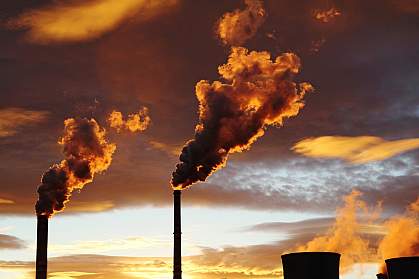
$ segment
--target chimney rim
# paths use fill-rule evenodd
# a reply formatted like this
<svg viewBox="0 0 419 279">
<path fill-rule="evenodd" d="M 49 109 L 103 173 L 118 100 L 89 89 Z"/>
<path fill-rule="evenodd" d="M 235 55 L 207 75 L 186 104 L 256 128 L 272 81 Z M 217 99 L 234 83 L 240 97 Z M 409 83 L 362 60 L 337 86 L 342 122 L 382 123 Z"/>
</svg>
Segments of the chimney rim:
<svg viewBox="0 0 419 279">
<path fill-rule="evenodd" d="M 334 252 L 330 252 L 324 251 L 318 252 L 312 251 L 314 252 L 297 252 L 282 254 L 281 257 L 286 256 L 290 256 L 307 255 L 333 255 L 341 257 L 340 256 L 342 255 L 339 253 Z"/>
<path fill-rule="evenodd" d="M 418 260 L 419 262 L 419 256 L 403 256 L 401 257 L 397 257 L 385 259 L 386 264 L 387 262 L 391 262 L 389 263 L 399 261 L 412 260 Z"/>
</svg>

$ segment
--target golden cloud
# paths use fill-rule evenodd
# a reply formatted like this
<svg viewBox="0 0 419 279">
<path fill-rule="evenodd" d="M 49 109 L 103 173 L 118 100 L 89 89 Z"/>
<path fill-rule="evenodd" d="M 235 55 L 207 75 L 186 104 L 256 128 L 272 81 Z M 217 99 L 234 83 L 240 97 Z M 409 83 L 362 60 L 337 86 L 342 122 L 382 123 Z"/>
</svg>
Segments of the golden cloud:
<svg viewBox="0 0 419 279">
<path fill-rule="evenodd" d="M 74 42 L 85 41 L 97 38 L 121 25 L 125 21 L 135 17 L 135 21 L 145 21 L 167 10 L 176 4 L 178 0 L 155 0 L 151 1 L 143 0 L 125 0 L 121 1 L 107 0 L 95 0 L 93 1 L 55 1 L 54 4 L 26 12 L 8 22 L 8 27 L 14 29 L 28 29 L 27 37 L 30 41 L 43 44 L 63 42 Z"/>
<path fill-rule="evenodd" d="M 343 159 L 354 164 L 361 164 L 376 161 L 381 161 L 411 150 L 419 148 L 419 138 L 414 138 L 398 140 L 388 141 L 378 137 L 368 136 L 351 137 L 337 136 L 323 136 L 321 137 L 305 139 L 296 143 L 292 148 L 292 150 L 307 157 L 322 158 L 334 158 Z"/>
<path fill-rule="evenodd" d="M 182 150 L 183 146 L 182 144 L 176 145 L 166 143 L 154 140 L 149 140 L 148 143 L 153 149 L 161 151 L 167 154 L 167 155 L 177 157 L 180 153 Z"/>
<path fill-rule="evenodd" d="M 0 137 L 6 137 L 15 135 L 22 126 L 24 126 L 39 123 L 45 120 L 50 112 L 44 111 L 39 111 L 27 110 L 20 108 L 10 107 L 12 108 L 8 108 L 0 109 Z"/>
<path fill-rule="evenodd" d="M 144 248 L 155 247 L 171 247 L 172 242 L 160 239 L 155 238 L 135 237 L 130 237 L 123 239 L 112 239 L 100 241 L 81 241 L 69 244 L 55 244 L 50 245 L 49 250 L 55 254 L 90 254 L 101 253 L 116 250 L 128 250 Z"/>
<path fill-rule="evenodd" d="M 0 198 L 0 204 L 13 204 L 16 203 L 12 200 Z"/>
</svg>

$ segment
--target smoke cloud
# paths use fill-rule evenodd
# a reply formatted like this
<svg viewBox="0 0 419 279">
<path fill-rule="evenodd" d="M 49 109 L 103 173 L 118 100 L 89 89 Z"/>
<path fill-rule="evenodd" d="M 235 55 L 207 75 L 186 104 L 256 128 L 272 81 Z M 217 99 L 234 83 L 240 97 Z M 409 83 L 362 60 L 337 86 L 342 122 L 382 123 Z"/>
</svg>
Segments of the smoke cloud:
<svg viewBox="0 0 419 279">
<path fill-rule="evenodd" d="M 253 37 L 259 28 L 265 20 L 265 11 L 263 7 L 263 1 L 259 0 L 245 0 L 246 7 L 243 11 L 238 9 L 232 12 L 229 12 L 223 15 L 221 19 L 218 21 L 217 26 L 216 32 L 221 41 L 226 45 L 236 46 L 240 46 L 248 40 Z"/>
<path fill-rule="evenodd" d="M 353 190 L 352 193 L 343 198 L 345 205 L 337 210 L 337 215 L 335 223 L 329 231 L 324 236 L 320 236 L 315 238 L 304 245 L 297 248 L 298 251 L 328 251 L 342 253 L 341 264 L 344 269 L 356 263 L 366 262 L 374 257 L 374 250 L 370 248 L 368 240 L 362 237 L 361 232 L 362 226 L 356 213 L 361 210 L 367 216 L 373 219 L 377 218 L 381 207 L 379 206 L 376 211 L 370 212 L 365 202 L 359 199 L 362 193 Z"/>
<path fill-rule="evenodd" d="M 386 236 L 379 242 L 378 252 L 382 260 L 390 258 L 406 256 L 419 256 L 419 198 L 408 207 L 404 215 L 396 216 L 384 223 L 384 227 L 386 228 L 387 232 Z M 386 273 L 386 267 L 384 264 L 380 267 L 382 272 Z"/>
<path fill-rule="evenodd" d="M 63 210 L 70 197 L 72 192 L 83 188 L 87 183 L 92 182 L 95 174 L 103 172 L 110 166 L 112 160 L 112 156 L 116 148 L 115 144 L 108 143 L 106 139 L 106 131 L 98 125 L 94 119 L 78 118 L 70 118 L 64 121 L 64 133 L 62 137 L 58 142 L 62 147 L 65 158 L 60 164 L 53 165 L 49 170 L 45 172 L 41 180 L 42 184 L 38 188 L 39 197 L 36 206 L 36 213 L 39 215 L 46 215 L 50 217 L 55 213 Z"/>
<path fill-rule="evenodd" d="M 204 181 L 211 173 L 225 165 L 228 154 L 238 152 L 249 149 L 252 143 L 262 136 L 268 126 L 282 126 L 284 119 L 297 115 L 299 111 L 304 105 L 303 99 L 306 93 L 313 90 L 311 85 L 307 83 L 296 84 L 292 79 L 300 70 L 300 60 L 294 53 L 284 53 L 272 61 L 269 52 L 248 51 L 245 47 L 233 47 L 227 63 L 219 67 L 218 71 L 225 83 L 221 81 L 210 82 L 205 80 L 199 81 L 196 85 L 196 95 L 199 102 L 199 121 L 195 128 L 195 137 L 185 145 L 180 156 L 181 163 L 177 165 L 172 177 L 173 188 L 182 189 L 198 181 Z"/>
<path fill-rule="evenodd" d="M 129 114 L 127 120 L 124 120 L 124 117 L 122 113 L 116 110 L 112 111 L 108 118 L 108 122 L 110 126 L 115 129 L 119 132 L 122 130 L 126 130 L 132 132 L 139 132 L 143 131 L 147 129 L 151 122 L 151 118 L 149 116 L 148 112 L 148 108 L 142 107 L 137 113 Z"/>
</svg>

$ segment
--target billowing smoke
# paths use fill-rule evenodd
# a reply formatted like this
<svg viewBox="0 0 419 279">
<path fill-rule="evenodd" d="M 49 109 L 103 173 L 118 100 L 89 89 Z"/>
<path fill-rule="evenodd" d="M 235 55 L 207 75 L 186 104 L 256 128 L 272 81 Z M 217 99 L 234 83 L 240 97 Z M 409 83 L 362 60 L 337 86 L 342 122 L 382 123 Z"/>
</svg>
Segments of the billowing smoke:
<svg viewBox="0 0 419 279">
<path fill-rule="evenodd" d="M 411 204 L 403 215 L 393 217 L 383 224 L 387 231 L 387 233 L 385 237 L 379 242 L 378 252 L 382 260 L 390 258 L 408 256 L 419 256 L 419 197 L 415 202 Z M 382 272 L 386 273 L 386 267 L 384 264 L 380 267 Z"/>
<path fill-rule="evenodd" d="M 49 217 L 55 213 L 63 210 L 71 195 L 74 190 L 82 189 L 86 183 L 92 182 L 95 174 L 105 171 L 111 163 L 113 154 L 116 148 L 115 144 L 108 143 L 105 137 L 107 132 L 93 119 L 79 118 L 70 118 L 64 121 L 64 133 L 58 144 L 62 146 L 65 159 L 61 163 L 53 165 L 49 170 L 45 172 L 41 180 L 42 184 L 38 188 L 39 197 L 36 206 L 36 213 L 39 215 L 46 215 Z"/>
<path fill-rule="evenodd" d="M 213 172 L 225 164 L 228 154 L 245 150 L 250 148 L 251 144 L 264 134 L 266 128 L 271 125 L 281 126 L 284 119 L 297 115 L 300 109 L 304 106 L 303 98 L 306 93 L 312 90 L 312 86 L 307 83 L 296 84 L 293 80 L 294 75 L 298 73 L 300 68 L 300 60 L 294 53 L 284 53 L 272 61 L 269 52 L 250 51 L 241 47 L 234 47 L 231 52 L 228 62 L 217 69 L 224 81 L 215 81 L 211 83 L 205 80 L 199 81 L 196 86 L 196 95 L 199 102 L 199 121 L 195 129 L 195 137 L 185 145 L 180 156 L 181 163 L 177 165 L 172 177 L 172 186 L 176 189 L 183 189 L 198 181 L 203 181 Z"/>
<path fill-rule="evenodd" d="M 380 269 L 379 272 L 386 273 L 386 268 L 384 260 L 390 258 L 408 256 L 419 256 L 419 198 L 409 206 L 404 214 L 393 216 L 383 222 L 380 220 L 381 206 L 381 202 L 374 208 L 368 207 L 365 201 L 361 199 L 362 193 L 353 190 L 352 193 L 344 197 L 345 205 L 337 210 L 336 220 L 334 224 L 326 234 L 317 236 L 305 244 L 296 248 L 296 250 L 301 252 L 308 251 L 326 251 L 342 253 L 341 266 L 344 273 L 356 264 L 371 263 L 375 262 Z M 361 223 L 362 219 L 367 221 L 367 227 Z M 377 243 L 371 241 L 375 237 L 379 238 Z"/>
<path fill-rule="evenodd" d="M 143 131 L 147 129 L 151 122 L 151 118 L 149 117 L 148 108 L 142 107 L 137 113 L 129 114 L 127 119 L 125 121 L 123 114 L 117 110 L 112 111 L 108 118 L 108 122 L 110 126 L 115 129 L 119 132 L 122 130 L 126 130 L 132 132 L 139 132 Z"/>
<path fill-rule="evenodd" d="M 259 0 L 245 0 L 246 7 L 243 11 L 238 9 L 232 12 L 229 12 L 223 15 L 221 19 L 217 22 L 216 31 L 217 35 L 220 39 L 225 45 L 237 46 L 241 46 L 245 42 L 254 36 L 257 31 L 262 24 L 265 20 L 265 11 L 263 7 L 263 1 Z"/>
<path fill-rule="evenodd" d="M 304 245 L 297 248 L 297 250 L 302 252 L 311 251 L 324 251 L 337 252 L 342 254 L 341 265 L 344 272 L 351 266 L 357 263 L 367 262 L 376 258 L 374 249 L 370 247 L 369 242 L 362 234 L 362 226 L 358 214 L 361 210 L 368 219 L 372 220 L 377 219 L 382 206 L 378 206 L 375 210 L 371 211 L 365 202 L 360 199 L 362 194 L 358 191 L 353 191 L 343 198 L 345 205 L 337 210 L 337 214 L 335 223 L 325 235 L 316 237 Z"/>
</svg>

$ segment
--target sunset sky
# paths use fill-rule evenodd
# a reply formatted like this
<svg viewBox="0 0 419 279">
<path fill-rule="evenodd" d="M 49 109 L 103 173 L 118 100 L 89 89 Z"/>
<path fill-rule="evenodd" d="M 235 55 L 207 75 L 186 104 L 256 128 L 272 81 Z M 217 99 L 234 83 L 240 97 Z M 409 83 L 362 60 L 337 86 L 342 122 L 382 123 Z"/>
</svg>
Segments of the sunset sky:
<svg viewBox="0 0 419 279">
<path fill-rule="evenodd" d="M 36 205 L 42 174 L 65 158 L 67 120 L 82 121 L 96 120 L 106 141 L 102 143 L 111 161 L 95 161 L 96 173 L 92 182 L 75 188 L 63 211 L 53 215 L 49 222 L 49 278 L 54 279 L 163 279 L 172 278 L 172 178 L 183 146 L 202 130 L 209 131 L 203 142 L 212 146 L 222 162 L 206 181 L 193 184 L 182 192 L 183 279 L 213 279 L 282 278 L 281 253 L 301 251 L 332 251 L 342 253 L 341 279 L 374 278 L 384 258 L 419 254 L 419 51 L 419 0 L 233 0 L 225 1 L 203 0 L 47 0 L 37 1 L 0 1 L 0 215 L 0 279 L 34 279 L 36 244 Z M 223 104 L 242 113 L 243 118 L 225 121 L 215 134 L 201 122 L 212 123 Z M 254 114 L 263 104 L 282 109 L 260 116 L 260 125 L 246 141 L 226 150 L 225 146 L 244 136 L 254 124 Z M 389 248 L 391 240 L 398 239 L 397 226 L 408 232 L 399 250 Z M 279 87 L 289 98 L 275 103 Z M 211 97 L 227 95 L 228 105 Z M 198 172 L 206 166 L 202 161 L 194 170 Z M 264 91 L 251 90 L 262 83 Z M 246 89 L 250 95 L 239 95 Z"/>
</svg>

